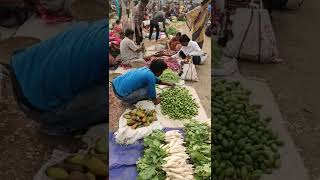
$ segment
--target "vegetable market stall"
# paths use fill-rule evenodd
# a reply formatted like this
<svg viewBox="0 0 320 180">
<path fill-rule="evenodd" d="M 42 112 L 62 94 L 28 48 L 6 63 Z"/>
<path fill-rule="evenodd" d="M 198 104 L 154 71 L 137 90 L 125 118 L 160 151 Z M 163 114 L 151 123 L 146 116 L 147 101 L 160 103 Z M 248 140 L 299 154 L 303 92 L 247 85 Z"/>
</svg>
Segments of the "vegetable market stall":
<svg viewBox="0 0 320 180">
<path fill-rule="evenodd" d="M 186 143 L 183 148 L 185 153 L 183 156 L 190 156 L 191 160 L 184 162 L 193 166 L 193 175 L 203 177 L 199 179 L 207 180 L 211 175 L 210 158 L 211 146 L 209 142 L 210 134 L 210 129 L 206 124 L 194 122 L 187 125 L 185 129 L 179 128 L 163 128 L 165 129 L 155 131 L 150 135 L 144 138 L 144 140 L 139 140 L 136 144 L 130 145 L 124 147 L 116 143 L 113 134 L 109 133 L 110 150 L 109 152 L 111 155 L 109 161 L 109 178 L 113 180 L 124 180 L 122 179 L 132 180 L 139 179 L 144 180 L 156 178 L 160 180 L 165 179 L 167 175 L 179 176 L 179 172 L 181 175 L 181 166 L 171 166 L 168 164 L 170 160 L 174 162 L 172 158 L 183 160 L 182 156 L 180 159 L 177 153 L 177 155 L 169 148 L 164 148 L 172 146 L 175 142 L 169 141 L 176 139 L 172 135 L 175 133 L 181 133 L 183 139 Z M 196 161 L 195 157 L 203 157 L 197 161 Z M 173 143 L 169 144 L 165 144 L 169 142 Z M 167 156 L 171 153 L 171 157 Z M 197 138 L 201 136 L 201 139 Z M 165 163 L 167 159 L 168 163 Z M 172 173 L 173 170 L 176 173 Z"/>
<path fill-rule="evenodd" d="M 241 75 L 237 74 L 236 75 L 223 78 L 231 82 L 235 81 L 237 85 L 244 87 L 247 91 L 249 88 L 252 93 L 249 97 L 250 104 L 254 106 L 259 107 L 253 104 L 261 104 L 259 112 L 261 116 L 261 122 L 265 124 L 269 132 L 270 136 L 279 137 L 280 140 L 286 143 L 279 149 L 275 146 L 269 143 L 265 144 L 262 142 L 269 142 L 267 139 L 263 140 L 265 138 L 259 139 L 259 143 L 264 144 L 265 150 L 272 148 L 277 155 L 272 157 L 281 157 L 276 169 L 272 170 L 274 164 L 270 164 L 271 169 L 267 168 L 265 170 L 264 160 L 255 159 L 251 157 L 251 156 L 260 151 L 255 151 L 256 146 L 252 146 L 253 149 L 246 149 L 253 153 L 248 156 L 245 164 L 250 163 L 250 159 L 252 158 L 252 163 L 256 164 L 254 167 L 255 171 L 248 172 L 248 169 L 240 170 L 241 177 L 238 177 L 239 180 L 244 179 L 241 174 L 241 170 L 244 171 L 243 174 L 250 174 L 254 176 L 258 179 L 267 180 L 296 179 L 294 180 L 305 179 L 309 179 L 302 161 L 292 140 L 283 125 L 282 117 L 277 105 L 274 101 L 272 94 L 268 87 L 264 82 L 257 80 L 243 78 Z M 214 168 L 216 171 L 218 167 L 227 165 L 229 170 L 225 173 L 234 175 L 238 173 L 236 169 L 237 165 L 231 166 L 225 163 L 223 164 L 219 163 Z M 259 129 L 250 128 L 248 130 L 256 129 L 256 132 L 249 131 L 250 136 L 247 137 L 250 139 L 256 137 Z M 232 129 L 230 126 L 232 120 L 228 118 L 229 122 L 224 135 L 223 132 L 223 137 L 227 137 L 228 131 Z M 228 141 L 224 142 L 224 145 L 228 146 L 233 143 L 228 138 Z M 217 138 L 222 138 L 218 137 L 213 139 L 213 144 L 220 142 Z M 238 134 L 231 131 L 233 139 Z M 221 113 L 216 113 L 216 117 L 220 114 L 219 118 L 221 121 Z M 214 176 L 222 173 L 214 171 Z M 246 143 L 253 143 L 247 139 L 245 139 Z M 270 124 L 262 120 L 264 119 L 268 121 L 271 120 Z M 217 134 L 217 136 L 221 136 L 221 131 Z M 215 105 L 218 102 L 212 101 Z M 213 163 L 217 158 L 213 158 Z M 225 153 L 230 152 L 226 149 Z M 233 159 L 233 155 L 231 155 L 231 160 Z M 222 153 L 223 156 L 228 155 Z M 242 158 L 236 156 L 234 158 Z M 236 164 L 241 160 L 237 160 Z M 240 105 L 244 105 L 241 102 Z M 232 109 L 234 108 L 230 107 L 228 108 Z M 214 132 L 217 132 L 216 128 Z M 275 140 L 270 142 L 276 142 Z M 230 153 L 234 155 L 234 152 Z M 269 161 L 265 161 L 266 164 Z M 229 91 L 230 87 L 228 87 Z M 272 118 L 265 118 L 270 117 Z"/>
<path fill-rule="evenodd" d="M 140 101 L 136 104 L 134 109 L 128 107 L 119 119 L 119 129 L 115 132 L 116 142 L 120 144 L 132 144 L 146 136 L 150 134 L 153 130 L 160 129 L 163 127 L 168 128 L 180 128 L 184 127 L 184 124 L 195 120 L 200 122 L 204 122 L 208 119 L 205 111 L 201 104 L 196 92 L 192 87 L 186 86 L 179 87 L 175 88 L 166 88 L 166 86 L 157 89 L 157 93 L 161 98 L 162 100 L 159 105 L 155 106 L 152 102 L 147 100 L 143 101 Z M 148 111 L 151 111 L 153 115 L 152 114 L 149 118 Z"/>
<path fill-rule="evenodd" d="M 170 128 L 184 127 L 184 124 L 190 121 L 190 119 L 195 119 L 198 121 L 202 121 L 202 122 L 208 119 L 207 115 L 201 103 L 196 91 L 193 87 L 184 85 L 183 84 L 182 88 L 185 88 L 190 96 L 190 98 L 194 100 L 194 101 L 198 107 L 197 110 L 198 112 L 191 118 L 181 118 L 183 119 L 176 118 L 176 120 L 173 120 L 173 118 L 166 114 L 167 115 L 164 115 L 163 110 L 161 106 L 161 104 L 156 106 L 156 109 L 158 116 L 159 114 L 158 118 L 161 123 L 164 127 L 172 127 Z M 157 88 L 157 93 L 159 94 L 165 90 L 161 88 Z M 179 99 L 174 100 L 174 99 L 171 101 L 177 101 L 177 107 L 179 103 Z M 171 106 L 173 109 L 173 105 L 168 105 Z"/>
</svg>

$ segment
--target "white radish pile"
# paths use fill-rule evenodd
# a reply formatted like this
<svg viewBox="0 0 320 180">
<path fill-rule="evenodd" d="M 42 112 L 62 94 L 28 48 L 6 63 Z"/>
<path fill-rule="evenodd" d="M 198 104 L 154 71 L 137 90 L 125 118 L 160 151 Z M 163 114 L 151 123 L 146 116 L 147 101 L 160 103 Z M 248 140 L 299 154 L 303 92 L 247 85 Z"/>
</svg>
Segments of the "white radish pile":
<svg viewBox="0 0 320 180">
<path fill-rule="evenodd" d="M 164 149 L 167 153 L 168 154 L 166 158 L 163 159 L 167 162 L 166 163 L 162 165 L 162 169 L 166 172 L 166 180 L 194 180 L 193 171 L 193 165 L 189 164 L 188 163 L 189 156 L 186 152 L 186 148 L 183 145 L 183 138 L 181 134 L 180 134 L 178 130 L 173 130 L 165 133 L 165 139 L 166 145 L 161 145 L 160 147 Z"/>
</svg>

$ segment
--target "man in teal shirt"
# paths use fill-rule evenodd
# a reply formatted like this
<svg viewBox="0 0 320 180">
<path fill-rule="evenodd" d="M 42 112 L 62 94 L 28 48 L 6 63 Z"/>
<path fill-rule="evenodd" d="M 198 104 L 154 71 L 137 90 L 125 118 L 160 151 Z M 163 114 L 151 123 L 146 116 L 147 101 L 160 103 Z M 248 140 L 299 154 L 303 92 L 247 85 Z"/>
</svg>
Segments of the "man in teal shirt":
<svg viewBox="0 0 320 180">
<path fill-rule="evenodd" d="M 50 39 L 15 53 L 12 57 L 10 67 L 13 85 L 16 97 L 20 106 L 29 117 L 40 122 L 42 132 L 51 135 L 62 135 L 84 130 L 95 124 L 107 122 L 107 95 L 105 86 L 107 77 L 108 39 L 108 20 L 104 19 L 93 23 L 80 23 L 75 25 L 69 30 L 61 33 Z"/>
<path fill-rule="evenodd" d="M 152 62 L 148 68 L 145 67 L 132 70 L 114 79 L 112 82 L 113 89 L 116 96 L 125 103 L 129 104 L 133 104 L 139 101 L 144 100 L 152 100 L 155 105 L 160 104 L 160 99 L 156 97 L 156 93 L 155 84 L 168 85 L 173 87 L 175 85 L 170 83 L 162 82 L 159 77 L 167 67 L 167 64 L 161 59 L 157 59 Z"/>
</svg>

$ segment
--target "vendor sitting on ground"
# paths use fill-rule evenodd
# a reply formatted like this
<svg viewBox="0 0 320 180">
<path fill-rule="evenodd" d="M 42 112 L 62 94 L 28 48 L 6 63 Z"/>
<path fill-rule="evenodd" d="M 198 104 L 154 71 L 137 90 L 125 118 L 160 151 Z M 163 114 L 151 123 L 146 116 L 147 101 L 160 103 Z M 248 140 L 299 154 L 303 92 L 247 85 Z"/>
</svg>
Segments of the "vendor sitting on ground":
<svg viewBox="0 0 320 180">
<path fill-rule="evenodd" d="M 180 41 L 179 41 L 181 37 L 181 32 L 177 32 L 175 37 L 174 37 L 169 41 L 168 46 L 170 49 L 171 50 L 175 51 L 179 51 L 181 48 L 182 47 Z"/>
<path fill-rule="evenodd" d="M 145 48 L 143 44 L 140 47 L 135 44 L 133 40 L 134 36 L 134 31 L 131 29 L 126 29 L 125 34 L 125 38 L 121 41 L 120 46 L 120 53 L 121 59 L 124 64 L 129 64 L 134 61 L 138 61 L 143 60 L 143 52 Z"/>
<path fill-rule="evenodd" d="M 149 40 L 151 40 L 151 36 L 152 38 L 154 27 L 156 30 L 156 42 L 159 38 L 160 34 L 160 28 L 159 23 L 163 23 L 163 28 L 165 33 L 167 37 L 169 37 L 167 32 L 166 31 L 165 22 L 166 24 L 166 19 L 164 11 L 165 13 L 167 9 L 166 7 L 163 7 L 163 10 L 161 10 L 155 13 L 151 20 L 150 21 L 150 25 Z"/>
<path fill-rule="evenodd" d="M 155 105 L 160 104 L 160 99 L 156 97 L 156 93 L 155 84 L 167 85 L 172 87 L 175 85 L 169 83 L 163 82 L 158 78 L 163 72 L 167 68 L 167 64 L 161 59 L 153 60 L 148 69 L 144 67 L 132 70 L 123 75 L 119 76 L 112 81 L 113 90 L 116 96 L 123 102 L 131 105 L 139 101 L 144 100 L 152 100 Z"/>
<path fill-rule="evenodd" d="M 120 20 L 118 19 L 113 27 L 112 32 L 118 35 L 119 38 L 120 36 L 120 39 L 123 35 L 123 28 Z"/>
<path fill-rule="evenodd" d="M 91 24 L 85 23 L 81 23 L 74 25 L 74 27 L 50 39 L 34 45 L 28 48 L 18 51 L 12 56 L 10 65 L 7 66 L 12 80 L 12 85 L 17 102 L 26 115 L 32 119 L 40 123 L 42 132 L 51 135 L 62 135 L 87 130 L 90 126 L 102 123 L 106 123 L 107 105 L 105 85 L 106 80 L 108 51 L 107 45 L 108 35 L 108 20 L 106 19 Z M 0 72 L 4 72 L 2 71 L 0 65 Z"/>
<path fill-rule="evenodd" d="M 203 53 L 197 42 L 190 40 L 190 39 L 185 33 L 184 36 L 183 34 L 179 40 L 182 46 L 180 51 L 176 54 L 171 57 L 173 57 L 177 58 L 178 57 L 182 57 L 184 60 L 187 56 L 198 56 L 203 54 Z M 186 57 L 184 57 L 185 55 Z"/>
</svg>

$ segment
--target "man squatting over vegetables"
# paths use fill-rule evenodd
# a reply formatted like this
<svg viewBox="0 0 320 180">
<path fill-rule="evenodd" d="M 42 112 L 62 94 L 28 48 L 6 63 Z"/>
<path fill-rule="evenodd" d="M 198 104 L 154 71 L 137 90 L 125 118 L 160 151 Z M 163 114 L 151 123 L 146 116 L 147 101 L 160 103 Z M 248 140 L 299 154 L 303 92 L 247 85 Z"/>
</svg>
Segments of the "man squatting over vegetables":
<svg viewBox="0 0 320 180">
<path fill-rule="evenodd" d="M 160 104 L 160 99 L 156 97 L 156 93 L 155 84 L 167 85 L 173 87 L 174 87 L 174 84 L 169 83 L 161 81 L 159 78 L 165 69 L 167 69 L 167 64 L 161 59 L 157 59 L 152 62 L 148 68 L 144 67 L 129 71 L 127 73 L 117 77 L 112 82 L 113 91 L 118 98 L 125 103 L 129 104 L 133 104 L 139 101 L 144 100 L 151 99 L 155 105 Z"/>
<path fill-rule="evenodd" d="M 41 124 L 41 131 L 50 135 L 61 135 L 79 132 L 83 132 L 91 126 L 101 123 L 106 123 L 107 106 L 105 82 L 107 73 L 108 44 L 108 20 L 104 19 L 93 23 L 78 23 L 68 30 L 59 34 L 52 38 L 16 52 L 12 56 L 10 62 L 6 65 L 0 67 L 0 76 L 10 77 L 8 86 L 12 86 L 14 95 L 22 111 L 28 116 Z"/>
</svg>

